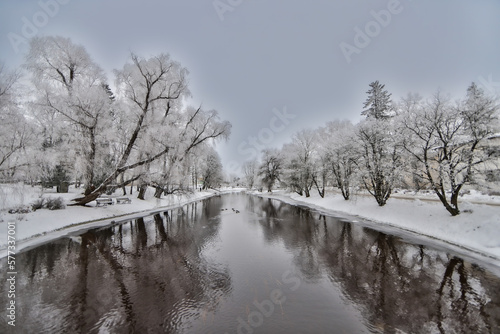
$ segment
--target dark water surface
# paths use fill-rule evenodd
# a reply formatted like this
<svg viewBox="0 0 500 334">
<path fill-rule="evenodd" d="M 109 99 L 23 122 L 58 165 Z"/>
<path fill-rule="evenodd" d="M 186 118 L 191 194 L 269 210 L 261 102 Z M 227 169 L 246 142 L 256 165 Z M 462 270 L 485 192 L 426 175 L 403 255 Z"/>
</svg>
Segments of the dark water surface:
<svg viewBox="0 0 500 334">
<path fill-rule="evenodd" d="M 92 230 L 74 238 L 64 238 L 17 255 L 17 317 L 15 330 L 6 325 L 6 315 L 1 315 L 0 333 L 434 333 L 500 333 L 500 278 L 480 265 L 468 262 L 456 255 L 403 241 L 399 238 L 273 200 L 254 197 L 242 194 L 230 194 L 191 204 L 178 209 L 102 229 Z M 7 305 L 7 283 L 0 286 L 0 304 L 5 311 Z M 1 270 L 0 278 L 6 282 L 6 270 Z M 7 264 L 2 258 L 2 269 Z"/>
</svg>

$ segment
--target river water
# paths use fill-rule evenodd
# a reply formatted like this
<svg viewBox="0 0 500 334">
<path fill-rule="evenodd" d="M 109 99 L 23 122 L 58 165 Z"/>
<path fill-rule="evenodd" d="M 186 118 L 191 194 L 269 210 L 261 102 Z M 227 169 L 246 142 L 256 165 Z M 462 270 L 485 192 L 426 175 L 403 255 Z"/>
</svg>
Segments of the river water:
<svg viewBox="0 0 500 334">
<path fill-rule="evenodd" d="M 324 216 L 313 210 L 295 207 L 278 201 L 241 194 L 228 194 L 187 205 L 181 208 L 61 239 L 17 255 L 16 327 L 7 326 L 7 316 L 1 316 L 0 329 L 4 333 L 500 333 L 500 280 L 495 271 L 449 252 L 425 246 L 333 217 Z M 0 306 L 7 307 L 7 284 L 0 286 Z M 7 278 L 3 269 L 0 277 L 4 283 Z"/>
</svg>

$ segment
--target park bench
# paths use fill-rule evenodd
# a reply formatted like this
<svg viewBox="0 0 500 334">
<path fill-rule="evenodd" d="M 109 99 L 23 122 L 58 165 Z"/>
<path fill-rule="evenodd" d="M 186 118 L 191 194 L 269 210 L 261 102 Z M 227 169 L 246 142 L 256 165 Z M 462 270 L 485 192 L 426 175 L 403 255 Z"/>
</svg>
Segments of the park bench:
<svg viewBox="0 0 500 334">
<path fill-rule="evenodd" d="M 117 197 L 116 200 L 117 204 L 131 203 L 131 199 L 128 197 Z"/>
<path fill-rule="evenodd" d="M 110 198 L 97 198 L 96 201 L 96 206 L 105 205 L 111 205 L 113 204 L 113 200 Z"/>
</svg>

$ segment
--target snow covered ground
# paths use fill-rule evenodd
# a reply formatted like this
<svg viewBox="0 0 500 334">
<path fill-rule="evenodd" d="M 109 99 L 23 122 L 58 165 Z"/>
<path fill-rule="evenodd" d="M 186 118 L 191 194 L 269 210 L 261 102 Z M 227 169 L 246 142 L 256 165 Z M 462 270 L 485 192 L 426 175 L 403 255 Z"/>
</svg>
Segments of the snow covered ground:
<svg viewBox="0 0 500 334">
<path fill-rule="evenodd" d="M 194 193 L 180 196 L 172 195 L 159 199 L 153 197 L 153 189 L 149 189 L 145 201 L 137 199 L 137 193 L 128 196 L 131 200 L 131 204 L 117 204 L 96 207 L 95 202 L 88 203 L 89 207 L 69 206 L 61 210 L 54 210 L 40 209 L 36 211 L 23 214 L 8 214 L 8 209 L 18 206 L 28 207 L 41 196 L 48 198 L 62 197 L 66 203 L 71 203 L 71 199 L 81 196 L 82 189 L 70 188 L 70 192 L 65 194 L 56 193 L 54 189 L 42 191 L 40 188 L 22 184 L 2 185 L 0 189 L 0 258 L 7 255 L 8 227 L 9 222 L 15 222 L 16 252 L 75 232 L 83 229 L 87 229 L 109 225 L 113 222 L 128 220 L 151 213 L 185 205 L 190 202 L 215 195 L 219 192 L 213 190 Z M 221 192 L 240 191 L 245 189 L 229 188 Z M 122 190 L 118 190 L 112 197 L 120 197 Z"/>
<path fill-rule="evenodd" d="M 435 241 L 444 242 L 451 247 L 474 253 L 490 260 L 500 265 L 500 197 L 484 195 L 474 191 L 470 193 L 461 197 L 459 203 L 462 213 L 458 216 L 452 217 L 436 199 L 432 194 L 422 194 L 414 195 L 398 193 L 391 197 L 384 207 L 379 207 L 373 197 L 360 194 L 354 195 L 351 200 L 345 201 L 340 194 L 328 193 L 323 199 L 316 193 L 311 192 L 311 197 L 307 198 L 294 193 L 277 192 L 273 194 L 256 193 L 261 196 L 276 198 L 292 204 L 299 204 L 338 215 L 342 213 L 359 220 L 358 222 L 370 226 L 393 230 L 400 230 L 427 237 Z"/>
</svg>

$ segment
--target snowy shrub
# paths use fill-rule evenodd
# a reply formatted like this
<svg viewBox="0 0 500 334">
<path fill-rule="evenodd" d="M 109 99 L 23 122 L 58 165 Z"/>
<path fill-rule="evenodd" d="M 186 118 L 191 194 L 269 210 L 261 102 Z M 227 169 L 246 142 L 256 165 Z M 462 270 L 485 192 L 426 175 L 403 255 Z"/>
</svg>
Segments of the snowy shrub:
<svg viewBox="0 0 500 334">
<path fill-rule="evenodd" d="M 25 214 L 30 212 L 30 208 L 25 206 L 17 206 L 15 207 L 10 209 L 7 211 L 11 214 Z"/>
<path fill-rule="evenodd" d="M 62 197 L 54 198 L 50 197 L 46 199 L 46 202 L 45 207 L 50 210 L 54 210 L 65 209 L 66 205 L 65 207 L 64 201 Z"/>
<path fill-rule="evenodd" d="M 39 198 L 33 203 L 31 205 L 32 210 L 35 211 L 43 208 L 45 203 L 45 199 L 43 198 Z"/>
<path fill-rule="evenodd" d="M 65 206 L 64 201 L 62 197 L 55 198 L 51 197 L 47 198 L 40 198 L 35 201 L 31 205 L 32 210 L 35 211 L 39 209 L 46 208 L 50 210 L 54 210 L 65 209 Z"/>
</svg>

